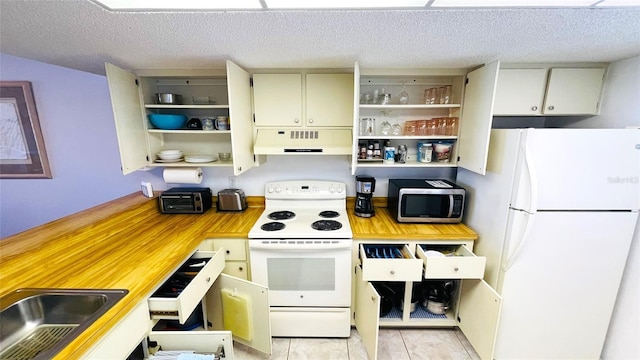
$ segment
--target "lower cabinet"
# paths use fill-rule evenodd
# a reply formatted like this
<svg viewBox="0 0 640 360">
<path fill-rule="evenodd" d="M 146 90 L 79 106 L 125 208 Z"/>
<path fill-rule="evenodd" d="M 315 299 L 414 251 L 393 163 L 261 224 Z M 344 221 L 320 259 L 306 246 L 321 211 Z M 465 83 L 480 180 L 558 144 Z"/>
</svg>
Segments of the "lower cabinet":
<svg viewBox="0 0 640 360">
<path fill-rule="evenodd" d="M 225 265 L 222 273 L 246 280 L 250 279 L 248 263 L 247 240 L 245 239 L 206 239 L 199 248 L 200 250 L 217 251 L 223 249 L 225 256 Z"/>
<path fill-rule="evenodd" d="M 398 241 L 380 240 L 354 240 L 353 258 L 354 270 L 352 275 L 355 286 L 353 305 L 353 319 L 370 359 L 377 359 L 378 345 L 378 328 L 383 327 L 459 327 L 482 359 L 492 359 L 498 320 L 501 306 L 501 298 L 483 279 L 486 259 L 473 254 L 473 241 L 461 240 Z"/>
<path fill-rule="evenodd" d="M 146 301 L 141 303 L 88 352 L 85 358 L 125 358 L 142 342 L 143 348 L 152 352 L 156 349 L 169 350 L 191 350 L 213 354 L 224 354 L 224 360 L 233 360 L 233 341 L 237 341 L 264 353 L 271 354 L 271 338 L 269 314 L 268 291 L 266 287 L 238 278 L 224 274 L 226 249 L 220 248 L 216 251 L 197 250 L 186 259 Z M 148 341 L 158 346 L 147 348 Z M 206 248 L 207 244 L 203 243 L 199 248 Z"/>
</svg>

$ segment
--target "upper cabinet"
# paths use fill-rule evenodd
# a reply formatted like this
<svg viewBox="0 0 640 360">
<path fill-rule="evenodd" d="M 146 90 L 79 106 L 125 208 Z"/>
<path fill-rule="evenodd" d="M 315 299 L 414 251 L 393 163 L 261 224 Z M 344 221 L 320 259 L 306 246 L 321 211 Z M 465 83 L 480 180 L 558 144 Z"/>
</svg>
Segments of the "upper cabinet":
<svg viewBox="0 0 640 360">
<path fill-rule="evenodd" d="M 255 119 L 255 127 L 351 127 L 352 123 L 353 109 L 352 99 L 353 93 L 353 74 L 345 73 L 298 73 L 276 74 L 258 74 L 253 74 L 253 88 Z"/>
<path fill-rule="evenodd" d="M 491 64 L 468 73 L 465 69 L 362 69 L 355 63 L 355 109 L 353 122 L 354 132 L 354 148 L 352 164 L 352 174 L 360 167 L 451 167 L 462 166 L 482 174 L 485 168 L 489 137 L 492 122 L 493 100 L 499 63 Z M 385 146 L 397 150 L 393 160 L 385 158 Z"/>
<path fill-rule="evenodd" d="M 145 167 L 213 167 L 218 166 L 233 167 L 235 176 L 242 173 L 253 167 L 254 161 L 250 131 L 252 124 L 251 94 L 249 73 L 228 60 L 226 71 L 141 71 L 131 72 L 107 63 L 106 70 L 115 121 L 123 173 L 127 174 Z M 171 114 L 184 115 L 188 120 L 193 119 L 215 118 L 219 116 L 229 117 L 230 129 L 222 130 L 204 130 L 185 126 L 175 130 L 156 129 L 147 118 L 151 114 Z M 186 160 L 170 161 L 158 159 L 156 155 L 160 150 L 176 149 L 194 157 Z M 168 104 L 160 104 L 157 100 L 157 93 L 179 94 L 181 98 L 179 102 Z M 222 161 L 217 158 L 217 154 L 226 152 L 232 155 L 231 161 Z M 213 156 L 215 161 L 205 161 L 202 155 Z"/>
<path fill-rule="evenodd" d="M 583 115 L 598 115 L 600 100 L 606 67 L 576 67 L 572 68 L 560 67 L 541 67 L 535 68 L 500 68 L 494 108 L 494 116 L 526 116 Z"/>
</svg>

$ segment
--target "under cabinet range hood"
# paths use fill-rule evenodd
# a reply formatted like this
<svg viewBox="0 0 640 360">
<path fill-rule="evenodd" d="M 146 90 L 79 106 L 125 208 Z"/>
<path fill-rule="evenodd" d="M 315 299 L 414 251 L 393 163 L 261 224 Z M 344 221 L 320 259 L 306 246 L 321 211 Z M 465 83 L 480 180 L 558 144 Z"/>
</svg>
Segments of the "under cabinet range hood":
<svg viewBox="0 0 640 360">
<path fill-rule="evenodd" d="M 345 155 L 350 155 L 353 149 L 352 142 L 352 129 L 285 129 L 259 128 L 257 131 L 256 141 L 254 145 L 254 153 L 258 155 L 308 154 Z"/>
</svg>

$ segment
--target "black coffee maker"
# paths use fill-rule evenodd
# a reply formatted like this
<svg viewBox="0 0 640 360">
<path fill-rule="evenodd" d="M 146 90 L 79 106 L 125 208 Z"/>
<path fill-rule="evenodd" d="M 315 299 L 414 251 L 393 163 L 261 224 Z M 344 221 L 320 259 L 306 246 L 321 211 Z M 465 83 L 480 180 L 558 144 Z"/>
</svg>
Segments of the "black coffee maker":
<svg viewBox="0 0 640 360">
<path fill-rule="evenodd" d="M 372 197 L 375 190 L 375 178 L 368 176 L 356 176 L 356 189 L 355 212 L 355 216 L 366 217 L 371 217 L 375 215 L 375 211 L 373 205 Z"/>
</svg>

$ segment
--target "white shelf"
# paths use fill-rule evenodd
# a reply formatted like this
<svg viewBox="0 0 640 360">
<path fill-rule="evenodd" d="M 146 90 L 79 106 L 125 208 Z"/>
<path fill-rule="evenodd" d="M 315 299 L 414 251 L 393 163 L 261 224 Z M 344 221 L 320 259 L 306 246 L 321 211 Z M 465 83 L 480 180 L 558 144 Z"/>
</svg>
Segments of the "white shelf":
<svg viewBox="0 0 640 360">
<path fill-rule="evenodd" d="M 440 109 L 459 108 L 462 106 L 459 104 L 424 104 L 390 104 L 386 105 L 376 104 L 360 104 L 359 107 L 361 109 L 386 109 L 390 110 L 413 109 Z"/>
<path fill-rule="evenodd" d="M 198 134 L 231 134 L 231 130 L 174 130 L 152 129 L 148 129 L 149 134 L 150 133 L 154 133 L 173 134 L 191 134 L 189 135 Z"/>
<path fill-rule="evenodd" d="M 420 163 L 416 162 L 396 163 L 386 163 L 380 160 L 376 161 L 368 160 L 358 160 L 357 166 L 360 167 L 381 168 L 386 167 L 393 168 L 391 167 L 400 168 L 404 167 L 411 168 L 420 168 L 424 167 L 441 168 L 457 167 L 457 164 L 450 162 L 442 162 Z"/>
<path fill-rule="evenodd" d="M 428 135 L 430 136 L 424 135 L 417 135 L 407 136 L 401 135 L 397 136 L 385 135 L 372 135 L 370 136 L 358 136 L 358 140 L 378 140 L 382 139 L 397 140 L 457 140 L 457 136 L 450 136 Z"/>
<path fill-rule="evenodd" d="M 228 167 L 233 166 L 233 161 L 224 161 L 216 160 L 218 161 L 203 163 L 192 163 L 183 161 L 170 163 L 163 163 L 153 162 L 148 166 L 155 167 Z"/>
<path fill-rule="evenodd" d="M 161 104 L 145 104 L 144 107 L 150 109 L 228 109 L 230 105 L 201 104 L 203 105 L 183 105 Z"/>
</svg>

